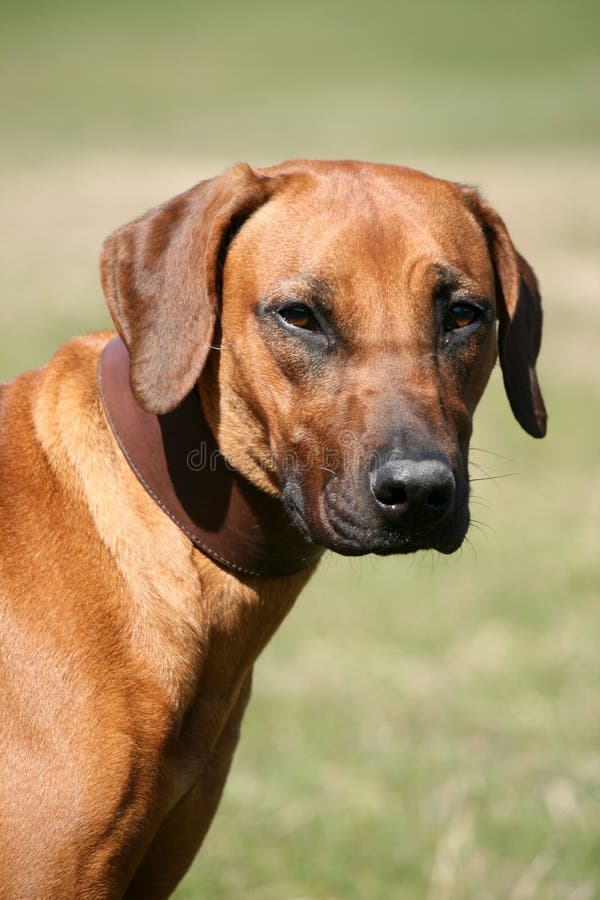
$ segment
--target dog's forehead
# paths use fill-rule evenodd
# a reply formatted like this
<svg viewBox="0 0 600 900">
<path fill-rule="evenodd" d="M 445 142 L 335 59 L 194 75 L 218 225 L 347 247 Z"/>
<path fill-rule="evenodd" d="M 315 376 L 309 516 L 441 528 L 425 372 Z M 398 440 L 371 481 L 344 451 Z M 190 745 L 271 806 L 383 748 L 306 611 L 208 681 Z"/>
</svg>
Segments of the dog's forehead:
<svg viewBox="0 0 600 900">
<path fill-rule="evenodd" d="M 395 292 L 399 283 L 410 286 L 413 291 L 426 293 L 436 270 L 450 268 L 460 273 L 486 293 L 493 292 L 493 273 L 484 235 L 456 185 L 410 169 L 355 163 L 312 163 L 296 170 L 263 170 L 281 177 L 280 186 L 271 199 L 252 216 L 238 235 L 228 268 L 247 280 L 251 276 L 256 292 L 263 294 L 275 288 L 278 282 L 308 277 L 331 284 L 334 292 Z"/>
</svg>

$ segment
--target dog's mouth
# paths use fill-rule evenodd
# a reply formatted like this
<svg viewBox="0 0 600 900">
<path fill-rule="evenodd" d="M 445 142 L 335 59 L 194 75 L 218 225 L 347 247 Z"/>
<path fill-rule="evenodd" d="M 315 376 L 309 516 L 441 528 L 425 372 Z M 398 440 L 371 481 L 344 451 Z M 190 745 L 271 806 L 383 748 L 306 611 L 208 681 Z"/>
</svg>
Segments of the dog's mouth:
<svg viewBox="0 0 600 900">
<path fill-rule="evenodd" d="M 313 534 L 307 529 L 305 533 L 315 542 L 341 555 L 348 556 L 360 556 L 370 554 L 382 556 L 411 554 L 423 550 L 434 550 L 446 555 L 454 553 L 461 547 L 468 529 L 468 516 L 464 527 L 457 528 L 453 527 L 441 531 L 412 531 L 408 533 L 396 531 L 367 530 L 362 525 L 336 521 L 330 521 L 326 529 L 319 529 L 318 534 Z"/>
<path fill-rule="evenodd" d="M 466 535 L 467 527 L 458 531 L 454 528 L 443 533 L 419 532 L 404 533 L 395 531 L 386 534 L 366 532 L 359 526 L 352 528 L 345 526 L 341 529 L 338 523 L 332 524 L 331 537 L 325 546 L 341 555 L 352 556 L 371 554 L 382 556 L 411 554 L 423 550 L 435 550 L 445 555 L 453 553 L 460 548 Z"/>
<path fill-rule="evenodd" d="M 364 508 L 365 504 L 358 501 L 354 504 L 331 504 L 323 496 L 315 505 L 315 515 L 309 517 L 298 485 L 288 484 L 283 492 L 283 502 L 292 521 L 306 539 L 343 556 L 358 556 L 373 554 L 382 556 L 411 554 L 423 550 L 435 550 L 446 555 L 454 553 L 461 547 L 469 528 L 469 512 L 467 502 L 455 503 L 450 511 L 434 523 L 420 521 L 414 518 L 400 527 L 382 516 Z"/>
</svg>

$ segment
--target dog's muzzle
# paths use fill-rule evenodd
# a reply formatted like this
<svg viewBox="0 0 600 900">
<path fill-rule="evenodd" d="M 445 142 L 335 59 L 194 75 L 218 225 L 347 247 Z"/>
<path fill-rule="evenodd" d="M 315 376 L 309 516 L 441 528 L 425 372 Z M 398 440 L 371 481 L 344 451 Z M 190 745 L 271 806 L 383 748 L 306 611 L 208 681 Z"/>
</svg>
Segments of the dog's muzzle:
<svg viewBox="0 0 600 900">
<path fill-rule="evenodd" d="M 305 533 L 314 541 L 342 555 L 409 553 L 424 549 L 435 549 L 443 553 L 451 553 L 460 547 L 469 525 L 467 477 L 455 472 L 446 457 L 442 455 L 420 458 L 401 457 L 397 452 L 381 456 L 376 464 L 352 473 L 348 472 L 332 476 L 318 497 L 311 499 L 306 488 L 296 479 L 289 480 L 284 491 L 284 502 Z"/>
</svg>

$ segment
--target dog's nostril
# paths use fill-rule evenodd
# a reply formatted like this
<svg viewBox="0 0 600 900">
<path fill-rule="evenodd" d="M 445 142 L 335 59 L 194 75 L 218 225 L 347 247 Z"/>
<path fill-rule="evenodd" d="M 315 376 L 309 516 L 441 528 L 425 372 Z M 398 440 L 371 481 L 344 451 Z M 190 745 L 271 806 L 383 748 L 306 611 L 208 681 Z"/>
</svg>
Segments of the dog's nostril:
<svg viewBox="0 0 600 900">
<path fill-rule="evenodd" d="M 443 519 L 453 507 L 456 486 L 452 470 L 446 462 L 433 459 L 404 459 L 386 462 L 371 474 L 371 489 L 374 498 L 386 520 L 409 525 L 417 523 L 430 525 Z"/>
<path fill-rule="evenodd" d="M 382 484 L 376 492 L 376 496 L 379 502 L 387 506 L 396 506 L 408 503 L 408 495 L 404 485 L 397 485 L 393 484 Z"/>
<path fill-rule="evenodd" d="M 434 511 L 440 511 L 444 509 L 448 506 L 450 499 L 450 490 L 448 489 L 434 488 L 427 497 L 427 506 Z"/>
</svg>

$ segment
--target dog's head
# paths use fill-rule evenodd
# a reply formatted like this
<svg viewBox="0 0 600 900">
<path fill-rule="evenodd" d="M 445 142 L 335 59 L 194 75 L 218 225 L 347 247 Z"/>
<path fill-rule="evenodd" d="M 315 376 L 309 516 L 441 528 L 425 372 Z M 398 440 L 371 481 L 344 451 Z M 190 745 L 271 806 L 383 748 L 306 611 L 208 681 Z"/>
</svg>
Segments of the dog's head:
<svg viewBox="0 0 600 900">
<path fill-rule="evenodd" d="M 408 552 L 429 547 L 450 553 L 461 545 L 469 524 L 467 459 L 472 417 L 495 362 L 497 344 L 509 402 L 518 421 L 534 437 L 544 436 L 546 416 L 534 368 L 541 337 L 541 305 L 535 275 L 514 247 L 503 222 L 475 190 L 396 166 L 296 161 L 260 171 L 242 165 L 183 194 L 114 233 L 105 241 L 101 265 L 103 285 L 116 327 L 131 353 L 133 389 L 141 406 L 157 414 L 172 410 L 197 383 L 223 455 L 245 476 L 266 491 L 279 493 L 296 524 L 314 541 L 343 554 Z"/>
</svg>

